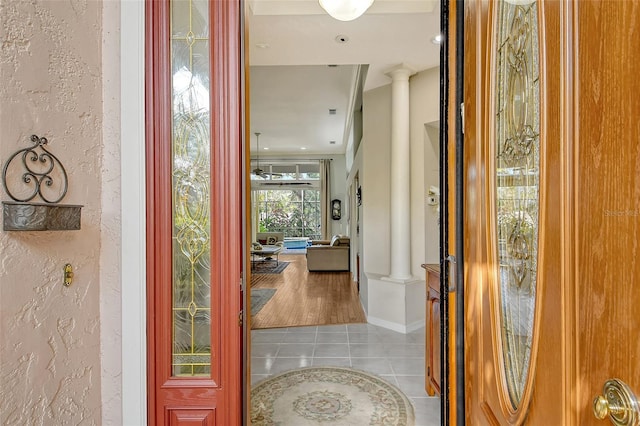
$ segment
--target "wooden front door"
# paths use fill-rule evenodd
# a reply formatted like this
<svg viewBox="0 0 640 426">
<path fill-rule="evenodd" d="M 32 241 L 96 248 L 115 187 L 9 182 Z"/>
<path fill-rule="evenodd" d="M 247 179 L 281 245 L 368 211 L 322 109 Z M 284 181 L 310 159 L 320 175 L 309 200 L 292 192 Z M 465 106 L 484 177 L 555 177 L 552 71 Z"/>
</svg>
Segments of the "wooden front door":
<svg viewBox="0 0 640 426">
<path fill-rule="evenodd" d="M 624 381 L 635 394 L 640 394 L 640 318 L 636 313 L 640 302 L 640 84 L 637 69 L 640 62 L 640 1 L 502 1 L 469 0 L 465 2 L 464 85 L 464 209 L 465 255 L 466 423 L 472 425 L 606 425 L 610 420 L 596 420 L 592 407 L 595 396 L 603 395 L 603 384 L 612 377 Z"/>
<path fill-rule="evenodd" d="M 148 417 L 150 425 L 240 425 L 242 420 L 241 303 L 243 212 L 242 177 L 242 125 L 243 101 L 241 69 L 241 24 L 240 1 L 163 0 L 146 2 L 147 40 L 146 44 L 147 228 Z"/>
</svg>

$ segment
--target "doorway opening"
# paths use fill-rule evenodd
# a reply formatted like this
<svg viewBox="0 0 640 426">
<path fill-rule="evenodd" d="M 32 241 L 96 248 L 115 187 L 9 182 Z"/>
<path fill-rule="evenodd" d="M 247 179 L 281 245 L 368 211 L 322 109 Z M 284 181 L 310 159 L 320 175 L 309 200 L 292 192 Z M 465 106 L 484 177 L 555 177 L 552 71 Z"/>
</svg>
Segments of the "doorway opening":
<svg viewBox="0 0 640 426">
<path fill-rule="evenodd" d="M 246 12 L 251 43 L 248 47 L 250 71 L 250 119 L 247 126 L 247 136 L 260 131 L 260 169 L 271 161 L 332 158 L 332 169 L 338 169 L 340 186 L 334 185 L 332 199 L 339 199 L 343 210 L 340 222 L 329 222 L 329 235 L 344 234 L 350 237 L 350 273 L 365 311 L 371 301 L 367 283 L 367 268 L 372 258 L 385 255 L 383 250 L 376 251 L 364 246 L 364 241 L 372 242 L 376 223 L 366 216 L 365 207 L 373 209 L 388 186 L 379 187 L 375 179 L 388 180 L 388 152 L 364 152 L 363 144 L 373 145 L 366 137 L 380 132 L 366 120 L 375 113 L 383 115 L 390 111 L 373 109 L 390 97 L 390 78 L 383 72 L 398 64 L 413 64 L 414 55 L 436 58 L 427 66 L 417 66 L 417 86 L 433 77 L 432 114 L 416 118 L 422 127 L 439 119 L 440 47 L 430 41 L 440 33 L 440 1 L 423 2 L 423 10 L 390 13 L 383 8 L 393 6 L 384 0 L 377 2 L 382 9 L 374 10 L 349 24 L 341 23 L 338 31 L 333 29 L 331 18 L 314 12 L 289 11 L 290 15 L 280 15 L 259 2 L 249 3 Z M 259 331 L 249 340 L 254 383 L 287 367 L 311 366 L 325 358 L 357 368 L 355 362 L 377 363 L 377 374 L 388 376 L 395 385 L 414 388 L 414 398 L 429 398 L 426 393 L 418 395 L 416 389 L 424 388 L 424 331 L 405 330 L 406 334 L 371 323 L 352 327 L 343 324 L 328 329 L 280 329 Z M 439 153 L 431 146 L 424 146 L 424 136 L 421 132 L 421 146 L 416 156 L 420 161 L 410 165 L 415 169 L 429 164 L 428 171 L 416 177 L 423 189 L 439 185 Z M 423 209 L 420 220 L 432 220 L 435 231 L 430 228 L 433 244 L 427 247 L 425 225 L 415 227 L 423 241 L 417 243 L 420 260 L 429 256 L 429 263 L 440 263 L 437 210 L 430 207 Z M 352 343 L 352 339 L 368 339 L 379 342 L 392 342 L 410 356 L 390 356 L 369 352 L 365 341 Z M 391 50 L 396 54 L 383 59 L 365 58 L 369 43 L 380 53 Z M 342 84 L 329 89 L 324 84 L 332 72 L 345 74 Z M 372 35 L 371 29 L 388 28 L 389 21 L 408 30 Z M 336 94 L 340 104 L 320 103 L 310 112 L 305 109 L 330 94 Z M 298 85 L 315 90 L 311 95 L 287 95 Z M 252 222 L 247 228 L 256 233 L 260 228 L 255 214 L 251 214 Z M 279 119 L 276 114 L 291 107 L 288 119 Z M 330 133 L 336 117 L 341 119 L 337 134 Z M 259 153 L 252 140 L 250 149 L 252 160 Z M 381 120 L 373 120 L 388 126 L 390 114 Z M 301 124 L 304 133 L 296 134 L 295 124 Z M 281 43 L 287 58 L 278 57 Z M 318 128 L 309 117 L 312 113 L 320 123 Z M 339 56 L 330 57 L 330 51 L 339 48 Z M 296 102 L 287 108 L 284 101 L 291 98 Z M 424 44 L 415 48 L 414 39 L 421 39 Z M 418 34 L 426 28 L 431 32 L 425 37 Z M 416 380 L 414 371 L 422 371 L 422 377 Z M 308 46 L 318 47 L 305 52 L 304 40 Z M 420 404 L 416 411 L 430 411 Z M 399 33 L 406 34 L 409 41 L 404 42 Z M 356 50 L 345 50 L 353 42 Z M 424 65 L 425 58 L 414 61 Z M 278 94 L 276 89 L 283 87 L 285 91 Z M 302 40 L 301 49 L 294 41 Z M 435 410 L 439 411 L 440 403 L 436 401 Z M 315 37 L 315 43 L 309 42 L 309 37 Z M 386 40 L 391 33 L 396 39 Z M 430 109 L 419 105 L 415 109 Z"/>
</svg>

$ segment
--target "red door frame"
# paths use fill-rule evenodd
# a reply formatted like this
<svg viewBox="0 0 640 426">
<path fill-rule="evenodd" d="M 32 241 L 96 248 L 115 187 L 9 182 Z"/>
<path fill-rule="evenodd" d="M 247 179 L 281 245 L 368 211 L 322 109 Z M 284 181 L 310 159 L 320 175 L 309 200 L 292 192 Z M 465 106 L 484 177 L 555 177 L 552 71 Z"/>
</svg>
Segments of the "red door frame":
<svg viewBox="0 0 640 426">
<path fill-rule="evenodd" d="M 146 2 L 145 18 L 146 24 L 146 95 L 146 233 L 147 261 L 148 425 L 202 424 L 207 425 L 240 425 L 242 421 L 242 328 L 239 324 L 243 260 L 243 166 L 244 92 L 242 66 L 242 0 L 210 1 L 211 107 L 211 317 L 212 361 L 210 378 L 187 379 L 171 377 L 171 288 L 172 276 L 171 121 L 171 77 L 169 33 L 169 0 Z"/>
</svg>

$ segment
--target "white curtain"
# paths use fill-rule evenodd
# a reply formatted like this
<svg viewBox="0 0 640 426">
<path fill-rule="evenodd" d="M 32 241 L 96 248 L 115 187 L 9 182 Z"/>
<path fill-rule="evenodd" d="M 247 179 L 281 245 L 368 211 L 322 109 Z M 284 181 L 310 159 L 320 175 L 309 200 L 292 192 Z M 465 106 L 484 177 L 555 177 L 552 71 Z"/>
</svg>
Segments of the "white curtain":
<svg viewBox="0 0 640 426">
<path fill-rule="evenodd" d="M 320 168 L 321 190 L 320 194 L 321 200 L 321 233 L 322 239 L 331 239 L 331 190 L 330 159 L 320 160 Z"/>
</svg>

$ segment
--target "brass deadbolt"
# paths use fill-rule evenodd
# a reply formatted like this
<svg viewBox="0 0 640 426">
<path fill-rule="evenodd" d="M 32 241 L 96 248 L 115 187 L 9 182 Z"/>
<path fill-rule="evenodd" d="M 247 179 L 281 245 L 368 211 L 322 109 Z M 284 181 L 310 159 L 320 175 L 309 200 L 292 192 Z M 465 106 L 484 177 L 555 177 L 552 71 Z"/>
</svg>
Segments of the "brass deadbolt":
<svg viewBox="0 0 640 426">
<path fill-rule="evenodd" d="M 64 274 L 63 283 L 65 287 L 69 287 L 71 284 L 73 280 L 74 275 L 73 270 L 73 268 L 71 264 L 66 264 L 64 267 Z"/>
</svg>

